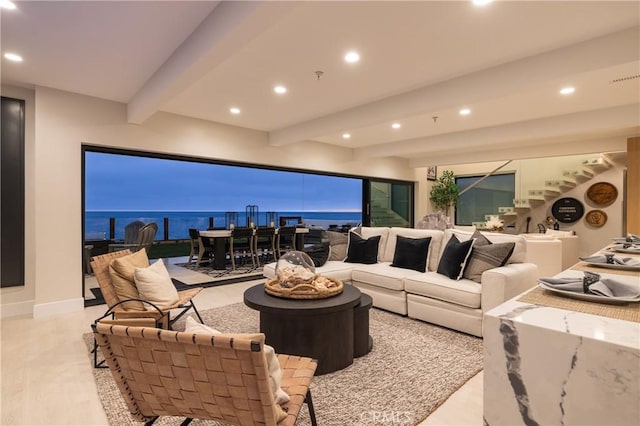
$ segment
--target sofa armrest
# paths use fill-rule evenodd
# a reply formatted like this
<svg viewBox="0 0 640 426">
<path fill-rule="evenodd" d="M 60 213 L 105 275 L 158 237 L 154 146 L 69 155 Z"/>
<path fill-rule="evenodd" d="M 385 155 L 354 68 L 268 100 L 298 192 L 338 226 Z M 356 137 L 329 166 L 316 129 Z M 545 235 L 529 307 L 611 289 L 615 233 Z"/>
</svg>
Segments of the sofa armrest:
<svg viewBox="0 0 640 426">
<path fill-rule="evenodd" d="M 513 297 L 535 286 L 537 282 L 538 273 L 538 269 L 536 265 L 532 263 L 514 263 L 505 266 L 488 270 L 483 273 L 481 279 L 482 290 L 481 299 L 481 308 L 484 313 Z"/>
</svg>

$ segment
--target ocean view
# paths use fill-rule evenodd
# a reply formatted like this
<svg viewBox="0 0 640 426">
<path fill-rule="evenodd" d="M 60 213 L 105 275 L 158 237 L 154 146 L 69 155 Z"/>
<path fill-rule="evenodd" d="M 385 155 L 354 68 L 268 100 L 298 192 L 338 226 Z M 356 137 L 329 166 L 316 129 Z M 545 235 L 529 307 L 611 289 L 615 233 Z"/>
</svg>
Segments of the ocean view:
<svg viewBox="0 0 640 426">
<path fill-rule="evenodd" d="M 128 223 L 139 220 L 145 223 L 156 222 L 159 228 L 156 239 L 163 239 L 164 218 L 168 218 L 169 224 L 169 239 L 189 239 L 188 228 L 195 228 L 202 230 L 209 228 L 209 218 L 213 217 L 214 227 L 226 227 L 225 218 L 226 212 L 160 211 L 86 211 L 85 216 L 85 240 L 104 239 L 109 239 L 109 221 L 111 217 L 115 218 L 115 240 L 124 239 L 124 228 Z M 356 224 L 362 222 L 362 212 L 339 212 L 287 211 L 285 212 L 276 212 L 277 218 L 287 216 L 301 216 L 304 223 L 310 226 L 320 226 L 326 229 L 331 225 Z M 247 226 L 246 213 L 237 211 L 237 226 Z M 257 226 L 268 226 L 266 212 L 259 212 Z M 278 219 L 276 219 L 276 227 L 278 224 Z"/>
</svg>

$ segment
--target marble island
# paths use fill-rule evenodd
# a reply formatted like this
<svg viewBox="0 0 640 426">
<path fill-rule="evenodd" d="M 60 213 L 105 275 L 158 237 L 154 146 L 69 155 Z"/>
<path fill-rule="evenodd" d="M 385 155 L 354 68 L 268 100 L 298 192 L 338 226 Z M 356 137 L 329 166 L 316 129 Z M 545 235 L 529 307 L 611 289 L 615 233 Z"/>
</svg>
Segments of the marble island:
<svg viewBox="0 0 640 426">
<path fill-rule="evenodd" d="M 519 301 L 517 297 L 488 312 L 484 318 L 484 425 L 640 425 L 640 322 L 632 321 Z M 582 271 L 569 270 L 561 272 L 557 277 L 583 276 Z M 626 273 L 624 279 L 640 282 L 640 273 Z M 630 309 L 640 308 L 640 303 L 634 303 Z M 606 276 L 609 271 L 602 270 L 601 276 Z M 615 305 L 605 305 L 614 309 Z"/>
</svg>

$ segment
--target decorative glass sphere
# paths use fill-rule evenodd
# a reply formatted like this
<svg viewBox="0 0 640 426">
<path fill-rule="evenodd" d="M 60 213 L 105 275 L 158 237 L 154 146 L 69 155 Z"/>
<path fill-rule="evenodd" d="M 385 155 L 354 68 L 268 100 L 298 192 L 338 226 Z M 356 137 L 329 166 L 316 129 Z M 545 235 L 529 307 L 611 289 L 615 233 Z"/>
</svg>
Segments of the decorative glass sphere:
<svg viewBox="0 0 640 426">
<path fill-rule="evenodd" d="M 315 267 L 313 261 L 306 253 L 299 251 L 290 251 L 281 256 L 276 265 L 276 276 L 281 287 L 290 288 L 300 284 L 312 284 L 315 277 Z"/>
</svg>

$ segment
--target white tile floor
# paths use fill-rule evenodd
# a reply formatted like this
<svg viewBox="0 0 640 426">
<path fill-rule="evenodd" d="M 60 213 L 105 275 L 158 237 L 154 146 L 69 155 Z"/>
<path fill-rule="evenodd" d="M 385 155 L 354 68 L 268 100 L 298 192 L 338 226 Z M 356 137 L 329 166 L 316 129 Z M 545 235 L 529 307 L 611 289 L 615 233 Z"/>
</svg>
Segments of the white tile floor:
<svg viewBox="0 0 640 426">
<path fill-rule="evenodd" d="M 92 367 L 81 335 L 90 331 L 90 323 L 106 310 L 103 305 L 87 308 L 82 311 L 43 319 L 20 317 L 3 320 L 1 326 L 1 390 L 0 425 L 108 425 L 107 420 L 98 398 L 92 374 Z M 479 373 L 454 394 L 421 425 L 482 425 L 482 373 Z M 196 305 L 202 310 L 242 301 L 242 295 L 245 289 L 262 281 L 240 283 L 205 289 L 195 299 Z M 316 409 L 322 409 L 321 401 L 316 401 Z"/>
</svg>

